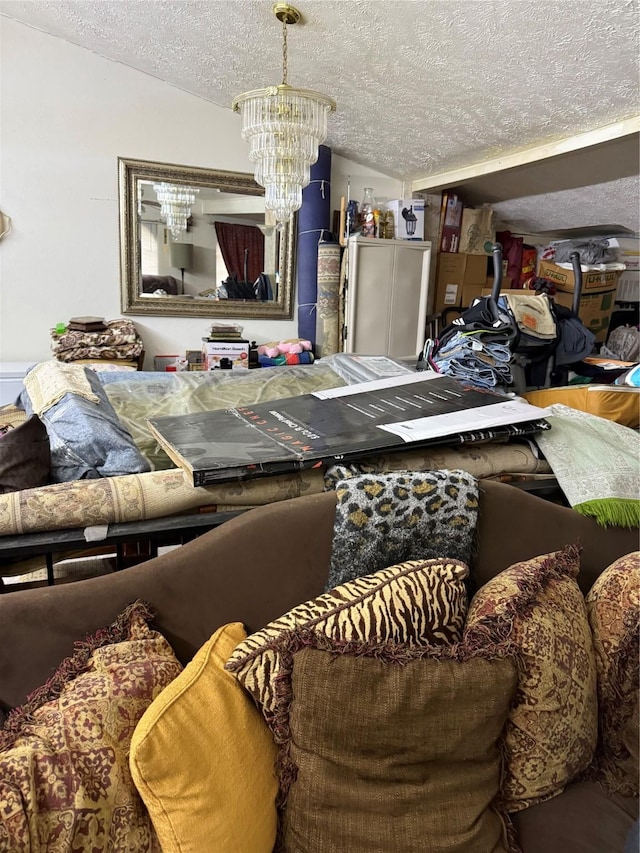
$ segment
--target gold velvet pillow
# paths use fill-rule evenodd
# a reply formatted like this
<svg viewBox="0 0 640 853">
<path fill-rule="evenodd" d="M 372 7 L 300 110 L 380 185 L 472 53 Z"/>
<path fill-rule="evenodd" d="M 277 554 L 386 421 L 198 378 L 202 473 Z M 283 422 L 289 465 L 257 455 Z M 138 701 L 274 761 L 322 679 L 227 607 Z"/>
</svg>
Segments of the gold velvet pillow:
<svg viewBox="0 0 640 853">
<path fill-rule="evenodd" d="M 320 633 L 304 630 L 279 637 L 282 664 L 276 690 L 279 703 L 270 723 L 279 746 L 278 853 L 370 853 L 374 851 L 427 851 L 436 853 L 501 853 L 515 849 L 510 821 L 494 807 L 501 775 L 500 737 L 517 682 L 517 669 L 508 644 L 471 649 L 462 645 L 418 647 L 389 643 L 339 641 Z"/>
<path fill-rule="evenodd" d="M 587 608 L 593 636 L 597 671 L 598 713 L 598 745 L 595 759 L 589 775 L 601 782 L 608 792 L 638 797 L 639 678 L 640 636 L 640 552 L 634 552 L 617 560 L 600 575 L 586 597 Z"/>
<path fill-rule="evenodd" d="M 135 603 L 110 626 L 82 645 L 74 656 L 65 660 L 49 683 L 35 692 L 23 706 L 10 714 L 0 736 L 0 851 L 52 850 L 59 851 L 129 851 L 159 853 L 159 844 L 145 808 L 130 776 L 128 755 L 132 733 L 146 707 L 183 669 L 166 640 L 147 625 L 151 614 L 142 603 Z"/>
<path fill-rule="evenodd" d="M 337 639 L 359 642 L 375 639 L 411 644 L 450 643 L 460 639 L 467 608 L 467 596 L 465 580 L 468 576 L 468 567 L 460 561 L 441 558 L 422 561 L 408 561 L 347 582 L 328 591 L 317 598 L 299 605 L 248 638 L 235 649 L 226 666 L 253 696 L 267 715 L 275 710 L 274 686 L 281 664 L 276 642 L 284 632 L 311 629 Z"/>
<path fill-rule="evenodd" d="M 464 634 L 466 642 L 475 643 L 509 637 L 519 649 L 520 667 L 517 692 L 505 729 L 505 773 L 502 794 L 506 811 L 515 812 L 561 793 L 567 783 L 588 766 L 593 757 L 597 735 L 596 669 L 591 633 L 587 617 L 585 601 L 576 580 L 579 569 L 579 548 L 571 546 L 563 550 L 513 565 L 490 580 L 476 593 L 470 605 Z"/>
<path fill-rule="evenodd" d="M 219 629 L 198 652 L 182 673 L 148 708 L 134 732 L 131 747 L 130 766 L 135 783 L 149 811 L 163 850 L 172 853 L 203 853 L 209 851 L 223 853 L 272 853 L 276 834 L 276 815 L 275 800 L 277 789 L 275 770 L 276 747 L 267 725 L 247 693 L 223 667 L 232 650 L 247 636 L 240 623 L 232 623 Z"/>
</svg>

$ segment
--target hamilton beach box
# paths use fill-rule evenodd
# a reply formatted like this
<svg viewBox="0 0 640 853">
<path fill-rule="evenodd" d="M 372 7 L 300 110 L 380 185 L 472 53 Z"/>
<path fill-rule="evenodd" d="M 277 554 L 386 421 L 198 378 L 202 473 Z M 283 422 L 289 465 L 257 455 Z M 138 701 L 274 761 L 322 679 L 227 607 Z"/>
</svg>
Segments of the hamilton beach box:
<svg viewBox="0 0 640 853">
<path fill-rule="evenodd" d="M 202 347 L 202 370 L 211 370 L 221 368 L 221 359 L 229 359 L 231 363 L 231 369 L 249 369 L 249 349 L 250 345 L 249 341 L 242 340 L 226 341 L 212 341 L 204 340 Z"/>
</svg>

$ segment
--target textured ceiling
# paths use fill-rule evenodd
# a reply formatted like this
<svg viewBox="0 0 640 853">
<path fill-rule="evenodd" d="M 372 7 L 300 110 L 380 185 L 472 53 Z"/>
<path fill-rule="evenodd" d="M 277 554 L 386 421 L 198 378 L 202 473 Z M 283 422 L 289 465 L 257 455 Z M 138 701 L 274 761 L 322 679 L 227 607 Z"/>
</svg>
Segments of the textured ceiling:
<svg viewBox="0 0 640 853">
<path fill-rule="evenodd" d="M 639 0 L 381 0 L 299 0 L 304 23 L 288 28 L 290 84 L 321 91 L 337 100 L 337 112 L 331 116 L 328 143 L 337 154 L 409 182 L 571 136 L 636 116 L 639 110 Z M 93 0 L 1 0 L 1 13 L 146 73 L 226 108 L 235 94 L 281 81 L 281 26 L 272 13 L 272 0 Z M 621 195 L 632 208 L 620 218 L 637 219 L 637 179 L 621 176 Z"/>
</svg>

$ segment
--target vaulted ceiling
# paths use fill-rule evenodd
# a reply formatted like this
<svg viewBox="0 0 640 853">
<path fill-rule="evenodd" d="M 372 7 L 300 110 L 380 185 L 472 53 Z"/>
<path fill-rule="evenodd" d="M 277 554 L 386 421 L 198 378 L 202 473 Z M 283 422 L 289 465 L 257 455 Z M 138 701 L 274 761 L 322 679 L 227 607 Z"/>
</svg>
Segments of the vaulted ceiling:
<svg viewBox="0 0 640 853">
<path fill-rule="evenodd" d="M 335 153 L 403 180 L 413 189 L 458 185 L 474 200 L 494 201 L 500 214 L 537 230 L 616 224 L 637 232 L 639 226 L 638 200 L 639 58 L 639 0 L 362 0 L 299 0 L 302 23 L 288 28 L 288 74 L 291 85 L 321 91 L 337 101 L 327 141 Z M 0 13 L 160 79 L 228 109 L 237 93 L 281 82 L 282 34 L 268 0 L 1 0 Z M 565 140 L 578 152 L 545 161 L 555 172 L 527 162 Z M 487 161 L 512 167 L 469 183 L 466 168 L 480 169 Z M 584 151 L 582 140 L 599 139 L 601 146 Z M 602 136 L 584 136 L 602 130 Z"/>
</svg>

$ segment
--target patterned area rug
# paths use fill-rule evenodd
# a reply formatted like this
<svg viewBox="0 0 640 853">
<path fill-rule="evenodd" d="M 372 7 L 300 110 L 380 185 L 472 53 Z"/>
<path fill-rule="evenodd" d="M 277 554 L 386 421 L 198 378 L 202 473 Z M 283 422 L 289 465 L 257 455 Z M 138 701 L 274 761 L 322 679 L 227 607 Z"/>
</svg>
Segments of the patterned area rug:
<svg viewBox="0 0 640 853">
<path fill-rule="evenodd" d="M 640 523 L 640 434 L 635 430 L 607 419 L 560 404 L 548 406 L 548 420 L 552 428 L 547 434 L 536 436 L 536 443 L 547 459 L 571 507 L 583 515 L 593 517 L 603 526 L 618 526 L 636 529 Z"/>
<path fill-rule="evenodd" d="M 477 480 L 463 470 L 442 470 L 427 472 L 398 472 L 379 474 L 363 474 L 354 466 L 332 466 L 325 475 L 325 489 L 336 489 L 338 499 L 334 524 L 331 563 L 326 590 L 353 579 L 408 560 L 447 557 L 469 563 L 478 515 L 479 493 Z"/>
</svg>

